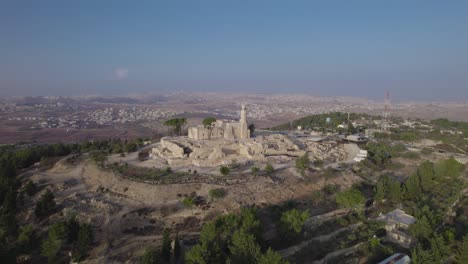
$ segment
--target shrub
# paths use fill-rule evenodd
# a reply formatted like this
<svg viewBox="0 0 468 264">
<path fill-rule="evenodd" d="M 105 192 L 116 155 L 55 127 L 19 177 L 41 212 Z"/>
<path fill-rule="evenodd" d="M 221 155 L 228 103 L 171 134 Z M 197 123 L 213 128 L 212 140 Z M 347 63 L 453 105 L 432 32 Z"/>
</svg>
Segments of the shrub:
<svg viewBox="0 0 468 264">
<path fill-rule="evenodd" d="M 274 167 L 269 163 L 267 163 L 265 167 L 265 170 L 267 174 L 270 174 L 274 172 Z"/>
<path fill-rule="evenodd" d="M 251 168 L 251 172 L 253 176 L 257 176 L 259 173 L 260 169 L 258 167 L 254 166 Z"/>
<path fill-rule="evenodd" d="M 299 158 L 296 159 L 295 164 L 297 170 L 302 174 L 308 169 L 310 165 L 310 161 L 308 156 L 307 153 L 305 154 Z"/>
<path fill-rule="evenodd" d="M 230 171 L 229 167 L 225 166 L 221 166 L 220 169 L 220 173 L 224 176 L 228 175 L 230 172 Z"/>
<path fill-rule="evenodd" d="M 183 206 L 190 207 L 193 205 L 194 201 L 195 200 L 191 197 L 185 197 L 182 201 L 182 203 L 185 205 Z"/>
<path fill-rule="evenodd" d="M 328 195 L 331 195 L 337 192 L 338 190 L 338 186 L 334 184 L 327 184 L 323 187 L 323 191 Z"/>
<path fill-rule="evenodd" d="M 324 161 L 320 159 L 315 159 L 313 163 L 315 167 L 323 167 L 324 163 Z"/>
<path fill-rule="evenodd" d="M 213 199 L 223 198 L 226 194 L 226 191 L 224 189 L 220 188 L 215 188 L 217 189 L 211 189 L 209 192 L 210 197 Z"/>
</svg>

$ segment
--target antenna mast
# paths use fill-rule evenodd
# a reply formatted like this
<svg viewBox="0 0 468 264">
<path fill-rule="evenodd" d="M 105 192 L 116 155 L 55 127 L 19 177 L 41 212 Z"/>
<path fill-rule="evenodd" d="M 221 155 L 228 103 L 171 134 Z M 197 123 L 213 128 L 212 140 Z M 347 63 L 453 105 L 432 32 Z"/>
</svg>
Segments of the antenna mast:
<svg viewBox="0 0 468 264">
<path fill-rule="evenodd" d="M 384 103 L 384 108 L 382 124 L 382 130 L 387 131 L 389 127 L 390 107 L 390 95 L 389 91 L 386 91 Z"/>
</svg>

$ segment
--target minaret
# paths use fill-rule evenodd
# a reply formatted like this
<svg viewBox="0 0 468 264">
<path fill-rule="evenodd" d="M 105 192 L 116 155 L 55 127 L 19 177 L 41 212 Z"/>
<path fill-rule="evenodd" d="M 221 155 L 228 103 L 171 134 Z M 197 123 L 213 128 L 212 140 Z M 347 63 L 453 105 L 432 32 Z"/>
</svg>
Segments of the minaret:
<svg viewBox="0 0 468 264">
<path fill-rule="evenodd" d="M 247 122 L 247 111 L 245 105 L 242 105 L 241 109 L 240 124 L 241 129 L 240 134 L 240 138 L 244 139 L 250 137 Z"/>
</svg>

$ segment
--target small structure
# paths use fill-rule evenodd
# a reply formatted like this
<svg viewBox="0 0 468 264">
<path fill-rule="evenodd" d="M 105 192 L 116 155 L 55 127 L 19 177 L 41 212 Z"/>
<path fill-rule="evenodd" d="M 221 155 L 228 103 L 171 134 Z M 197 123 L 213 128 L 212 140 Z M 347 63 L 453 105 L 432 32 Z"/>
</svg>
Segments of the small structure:
<svg viewBox="0 0 468 264">
<path fill-rule="evenodd" d="M 250 130 L 248 129 L 247 118 L 247 109 L 243 104 L 241 110 L 240 118 L 239 122 L 226 122 L 219 120 L 217 121 L 209 127 L 201 125 L 190 127 L 188 130 L 188 137 L 191 139 L 201 140 L 220 139 L 245 139 L 250 138 Z"/>
<path fill-rule="evenodd" d="M 348 135 L 346 138 L 346 140 L 351 142 L 358 143 L 363 143 L 368 141 L 367 137 L 360 135 Z"/>
<path fill-rule="evenodd" d="M 403 247 L 408 248 L 410 247 L 412 241 L 412 237 L 407 231 L 410 225 L 411 225 L 417 221 L 413 216 L 406 214 L 403 210 L 397 209 L 384 215 L 378 218 L 385 222 L 385 228 L 387 232 L 386 239 L 391 242 L 397 243 Z"/>
<path fill-rule="evenodd" d="M 364 150 L 360 149 L 359 152 L 353 160 L 356 162 L 360 162 L 366 159 L 368 155 L 368 154 L 367 150 Z"/>
<path fill-rule="evenodd" d="M 407 264 L 411 263 L 411 261 L 410 257 L 405 254 L 401 253 L 396 253 L 391 256 L 380 262 L 377 264 Z"/>
</svg>

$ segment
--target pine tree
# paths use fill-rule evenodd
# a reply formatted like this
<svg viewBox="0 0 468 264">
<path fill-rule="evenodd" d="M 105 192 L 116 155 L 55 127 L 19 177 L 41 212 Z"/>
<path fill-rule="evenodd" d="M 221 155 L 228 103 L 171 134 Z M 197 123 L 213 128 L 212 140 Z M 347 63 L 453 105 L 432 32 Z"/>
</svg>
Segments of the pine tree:
<svg viewBox="0 0 468 264">
<path fill-rule="evenodd" d="M 424 191 L 429 191 L 432 187 L 434 182 L 433 182 L 435 175 L 433 163 L 428 161 L 425 161 L 419 165 L 418 170 L 417 168 L 417 173 L 420 179 L 420 184 L 421 186 Z"/>
<path fill-rule="evenodd" d="M 268 248 L 268 249 L 265 253 L 261 255 L 259 259 L 258 264 L 289 264 L 287 263 L 289 262 L 282 258 L 282 256 L 278 253 L 274 251 L 270 248 Z"/>
<path fill-rule="evenodd" d="M 458 263 L 468 263 L 468 235 L 465 235 L 461 244 L 458 252 L 457 259 Z"/>
<path fill-rule="evenodd" d="M 174 244 L 174 256 L 176 260 L 179 259 L 181 252 L 181 248 L 179 239 L 178 234 L 177 232 Z"/>
<path fill-rule="evenodd" d="M 142 264 L 156 264 L 157 262 L 157 256 L 156 251 L 155 249 L 151 247 L 146 247 L 143 255 L 141 261 Z"/>
<path fill-rule="evenodd" d="M 161 253 L 162 258 L 167 261 L 170 261 L 171 251 L 171 241 L 169 231 L 168 229 L 164 229 L 163 235 L 163 239 Z"/>
<path fill-rule="evenodd" d="M 375 193 L 374 198 L 376 201 L 380 201 L 384 199 L 385 197 L 385 186 L 383 181 L 379 181 L 376 186 L 375 189 Z"/>
<path fill-rule="evenodd" d="M 422 191 L 420 186 L 420 182 L 419 177 L 417 174 L 412 174 L 405 182 L 405 198 L 406 200 L 417 201 L 421 197 Z"/>
<path fill-rule="evenodd" d="M 397 181 L 393 180 L 390 180 L 389 183 L 389 198 L 392 202 L 392 203 L 396 204 L 401 202 L 401 183 Z"/>
</svg>

